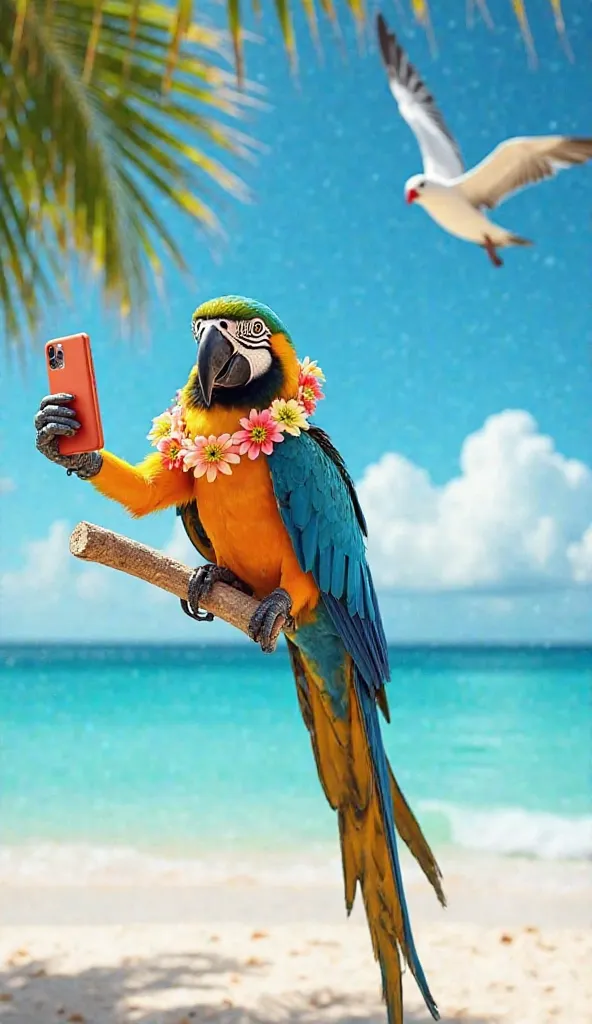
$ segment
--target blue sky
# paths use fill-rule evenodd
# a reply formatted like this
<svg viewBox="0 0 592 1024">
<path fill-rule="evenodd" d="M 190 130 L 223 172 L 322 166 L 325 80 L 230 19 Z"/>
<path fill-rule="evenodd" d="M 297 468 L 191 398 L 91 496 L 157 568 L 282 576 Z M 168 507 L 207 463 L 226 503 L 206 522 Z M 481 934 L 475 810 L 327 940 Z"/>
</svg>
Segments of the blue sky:
<svg viewBox="0 0 592 1024">
<path fill-rule="evenodd" d="M 73 277 L 76 304 L 56 303 L 48 313 L 26 368 L 4 368 L 0 385 L 0 522 L 4 542 L 0 561 L 2 638 L 32 637 L 217 639 L 230 636 L 223 626 L 200 627 L 186 621 L 174 602 L 102 569 L 79 569 L 65 551 L 68 531 L 82 517 L 189 557 L 170 512 L 136 523 L 85 485 L 45 462 L 34 450 L 32 420 L 46 384 L 41 348 L 46 338 L 84 329 L 91 334 L 107 447 L 133 462 L 145 455 L 148 426 L 186 377 L 195 353 L 189 319 L 198 302 L 230 291 L 254 296 L 270 304 L 288 324 L 300 353 L 319 360 L 327 376 L 326 394 L 316 418 L 332 435 L 360 486 L 373 531 L 370 550 L 391 638 L 404 640 L 591 640 L 592 629 L 592 489 L 590 268 L 592 264 L 592 167 L 579 168 L 518 196 L 495 212 L 500 223 L 536 241 L 534 249 L 508 251 L 504 269 L 494 271 L 482 251 L 445 235 L 421 210 L 404 205 L 403 184 L 420 166 L 416 144 L 390 96 L 373 37 L 361 54 L 348 27 L 346 61 L 324 31 L 325 59 L 320 62 L 300 25 L 300 83 L 292 81 L 276 30 L 248 50 L 248 72 L 267 89 L 273 109 L 252 115 L 247 128 L 268 147 L 255 164 L 239 168 L 255 196 L 250 206 L 224 198 L 220 207 L 227 238 L 214 254 L 200 233 L 180 217 L 171 220 L 195 275 L 193 284 L 169 274 L 165 297 L 156 297 L 148 314 L 150 338 L 123 339 L 117 321 L 103 311 L 99 296 Z M 500 11 L 494 34 L 478 23 L 471 32 L 464 25 L 464 2 L 454 22 L 433 10 L 440 57 L 433 59 L 424 35 L 390 5 L 384 12 L 437 97 L 470 167 L 509 134 L 591 133 L 586 42 L 592 31 L 592 12 L 586 0 L 566 0 L 566 15 L 577 62 L 569 65 L 561 51 L 546 2 L 530 3 L 540 68 L 530 72 L 511 11 Z"/>
</svg>

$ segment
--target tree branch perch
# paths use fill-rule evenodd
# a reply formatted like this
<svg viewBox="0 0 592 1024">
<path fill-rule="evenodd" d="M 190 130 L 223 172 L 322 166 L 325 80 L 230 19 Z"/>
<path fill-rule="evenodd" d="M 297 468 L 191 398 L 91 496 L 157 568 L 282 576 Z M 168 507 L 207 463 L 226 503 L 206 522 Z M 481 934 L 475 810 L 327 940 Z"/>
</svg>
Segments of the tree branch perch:
<svg viewBox="0 0 592 1024">
<path fill-rule="evenodd" d="M 77 558 L 98 563 L 143 580 L 184 600 L 188 599 L 188 586 L 193 570 L 182 563 L 150 547 L 99 526 L 84 521 L 77 524 L 70 537 L 70 551 Z M 248 635 L 248 627 L 252 616 L 259 604 L 256 599 L 222 583 L 215 583 L 210 595 L 201 602 L 201 607 Z M 278 618 L 276 640 L 284 621 Z"/>
</svg>

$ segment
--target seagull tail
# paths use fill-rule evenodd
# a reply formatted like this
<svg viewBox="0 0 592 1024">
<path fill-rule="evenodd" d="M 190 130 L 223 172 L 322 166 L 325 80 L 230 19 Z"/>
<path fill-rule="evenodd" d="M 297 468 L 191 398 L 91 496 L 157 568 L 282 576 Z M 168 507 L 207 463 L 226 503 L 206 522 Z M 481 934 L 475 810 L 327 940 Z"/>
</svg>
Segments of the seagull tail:
<svg viewBox="0 0 592 1024">
<path fill-rule="evenodd" d="M 534 243 L 530 240 L 522 237 L 515 234 L 509 233 L 507 237 L 503 243 L 504 246 L 532 246 Z"/>
</svg>

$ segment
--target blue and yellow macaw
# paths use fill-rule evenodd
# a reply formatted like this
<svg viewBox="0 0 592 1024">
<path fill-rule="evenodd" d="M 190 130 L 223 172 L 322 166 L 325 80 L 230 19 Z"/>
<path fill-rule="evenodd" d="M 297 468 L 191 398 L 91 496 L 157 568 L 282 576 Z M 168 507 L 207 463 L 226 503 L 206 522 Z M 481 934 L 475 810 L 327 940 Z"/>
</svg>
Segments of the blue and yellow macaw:
<svg viewBox="0 0 592 1024">
<path fill-rule="evenodd" d="M 387 648 L 380 612 L 365 554 L 366 525 L 350 475 L 326 433 L 314 425 L 297 436 L 286 435 L 268 457 L 243 458 L 230 475 L 221 475 L 214 481 L 165 466 L 159 452 L 134 467 L 106 451 L 75 457 L 74 471 L 137 516 L 175 505 L 191 541 L 208 563 L 200 570 L 198 599 L 218 580 L 249 588 L 261 602 L 251 623 L 250 634 L 266 651 L 272 647 L 274 626 L 280 614 L 292 624 L 286 637 L 302 715 L 309 732 L 319 777 L 327 799 L 338 817 L 347 910 L 351 912 L 358 883 L 364 902 L 375 956 L 379 963 L 390 1024 L 403 1024 L 401 955 L 410 967 L 433 1018 L 439 1016 L 415 948 L 403 886 L 396 830 L 417 860 L 444 905 L 440 869 L 391 771 L 382 741 L 378 710 L 389 720 L 385 686 L 389 676 Z M 266 409 L 274 399 L 296 397 L 300 365 L 286 327 L 269 307 L 248 299 L 232 296 L 206 302 L 195 311 L 192 328 L 198 344 L 197 359 L 181 395 L 190 436 L 233 434 L 251 409 Z M 38 447 L 57 462 L 56 436 L 76 430 L 67 395 L 44 399 L 37 419 Z"/>
</svg>

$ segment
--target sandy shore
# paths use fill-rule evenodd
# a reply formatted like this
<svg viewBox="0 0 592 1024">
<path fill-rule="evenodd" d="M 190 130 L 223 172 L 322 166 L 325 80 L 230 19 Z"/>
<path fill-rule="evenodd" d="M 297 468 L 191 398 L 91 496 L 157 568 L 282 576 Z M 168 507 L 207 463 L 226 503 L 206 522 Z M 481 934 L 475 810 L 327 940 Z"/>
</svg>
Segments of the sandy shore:
<svg viewBox="0 0 592 1024">
<path fill-rule="evenodd" d="M 378 971 L 371 954 L 365 929 L 358 924 L 341 927 L 322 925 L 277 926 L 269 930 L 226 924 L 219 928 L 210 926 L 140 925 L 121 926 L 6 929 L 0 938 L 0 1020 L 22 1024 L 45 1024 L 61 1021 L 95 1024 L 138 1022 L 142 1024 L 187 1024 L 206 1020 L 223 1024 L 252 1020 L 260 1022 L 351 1022 L 362 1019 L 384 1023 L 385 1017 L 378 990 Z M 587 1024 L 592 1003 L 592 936 L 579 930 L 540 930 L 532 926 L 504 931 L 468 925 L 433 925 L 421 933 L 422 958 L 444 1020 L 481 1024 L 500 1021 L 515 1024 Z M 407 1019 L 418 1024 L 428 1020 L 411 980 L 406 986 Z"/>
<path fill-rule="evenodd" d="M 237 884 L 204 889 L 175 887 L 1 887 L 0 892 L 0 1022 L 8 1024 L 191 1024 L 208 1021 L 214 1024 L 282 1024 L 352 1024 L 363 1021 L 387 1024 L 379 993 L 379 975 L 360 908 L 346 921 L 339 887 L 279 888 Z M 505 871 L 493 871 L 493 864 L 469 877 L 458 869 L 447 877 L 451 908 L 441 912 L 419 880 L 410 885 L 416 943 L 444 1020 L 476 1024 L 589 1024 L 592 1001 L 592 906 L 589 869 L 585 866 L 553 866 L 546 875 L 523 865 L 532 885 L 510 884 L 521 872 L 506 863 Z M 405 979 L 408 1024 L 429 1021 L 412 979 Z"/>
</svg>

